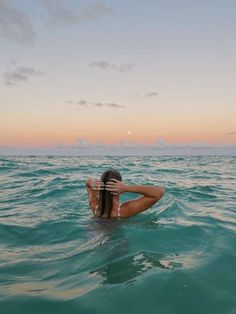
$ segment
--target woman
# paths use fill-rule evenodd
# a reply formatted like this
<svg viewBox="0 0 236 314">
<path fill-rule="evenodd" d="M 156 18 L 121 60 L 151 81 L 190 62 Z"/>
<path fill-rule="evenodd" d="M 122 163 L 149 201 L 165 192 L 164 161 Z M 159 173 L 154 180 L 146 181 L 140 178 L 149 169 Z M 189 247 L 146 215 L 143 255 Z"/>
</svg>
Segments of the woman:
<svg viewBox="0 0 236 314">
<path fill-rule="evenodd" d="M 89 196 L 89 205 L 93 212 L 95 217 L 103 217 L 107 218 L 114 217 L 129 217 L 137 214 L 141 212 L 146 210 L 155 204 L 164 194 L 164 190 L 162 187 L 146 185 L 127 185 L 122 182 L 122 178 L 120 174 L 117 170 L 112 169 L 103 173 L 101 180 L 97 179 L 88 178 L 86 181 L 86 185 Z M 142 196 L 136 199 L 127 201 L 120 205 L 119 195 L 126 192 L 142 194 Z"/>
</svg>

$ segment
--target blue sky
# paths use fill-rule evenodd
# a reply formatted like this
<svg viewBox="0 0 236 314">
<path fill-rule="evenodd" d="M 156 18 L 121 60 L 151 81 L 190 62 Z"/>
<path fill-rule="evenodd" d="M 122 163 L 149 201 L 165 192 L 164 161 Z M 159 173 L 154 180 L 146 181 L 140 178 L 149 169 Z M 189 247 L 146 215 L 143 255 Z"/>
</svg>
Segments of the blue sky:
<svg viewBox="0 0 236 314">
<path fill-rule="evenodd" d="M 75 146 L 84 141 L 95 149 L 100 142 L 107 148 L 115 144 L 118 150 L 128 143 L 131 148 L 136 144 L 143 148 L 160 141 L 176 149 L 182 145 L 189 145 L 190 150 L 201 144 L 206 148 L 221 147 L 223 152 L 236 144 L 236 1 L 100 1 L 80 0 L 76 1 L 50 0 L 0 0 L 0 47 L 1 51 L 0 70 L 1 79 L 0 90 L 0 153 L 10 152 L 8 147 L 20 153 L 34 149 L 38 152 L 43 152 L 44 148 L 56 152 L 59 146 L 64 146 L 69 153 L 70 147 Z"/>
</svg>

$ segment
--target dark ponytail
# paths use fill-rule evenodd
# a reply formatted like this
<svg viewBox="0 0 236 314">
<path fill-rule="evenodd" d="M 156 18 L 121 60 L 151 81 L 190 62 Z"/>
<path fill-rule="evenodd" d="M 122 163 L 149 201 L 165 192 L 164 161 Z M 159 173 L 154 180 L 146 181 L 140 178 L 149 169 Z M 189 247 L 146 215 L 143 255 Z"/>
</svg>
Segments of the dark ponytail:
<svg viewBox="0 0 236 314">
<path fill-rule="evenodd" d="M 99 207 L 97 212 L 97 216 L 100 217 L 110 217 L 113 204 L 113 196 L 110 192 L 105 190 L 101 190 L 100 192 L 99 199 Z M 102 174 L 101 179 L 101 181 L 105 184 L 112 179 L 116 179 L 120 181 L 122 181 L 122 178 L 120 174 L 117 170 L 113 169 L 110 169 Z"/>
</svg>

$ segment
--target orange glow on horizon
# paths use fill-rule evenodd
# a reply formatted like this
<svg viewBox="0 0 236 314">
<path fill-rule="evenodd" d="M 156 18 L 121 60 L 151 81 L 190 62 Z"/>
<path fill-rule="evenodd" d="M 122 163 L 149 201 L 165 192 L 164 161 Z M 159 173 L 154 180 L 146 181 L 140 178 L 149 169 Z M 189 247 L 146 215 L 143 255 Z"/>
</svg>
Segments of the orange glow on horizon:
<svg viewBox="0 0 236 314">
<path fill-rule="evenodd" d="M 85 140 L 92 144 L 99 143 L 116 144 L 124 141 L 131 142 L 135 142 L 147 144 L 151 144 L 159 140 L 162 140 L 167 142 L 176 144 L 180 143 L 184 143 L 188 144 L 193 143 L 207 143 L 211 144 L 224 143 L 236 143 L 236 136 L 228 136 L 213 134 L 209 134 L 203 136 L 199 134 L 192 134 L 186 135 L 182 134 L 178 134 L 174 136 L 169 134 L 160 134 L 155 136 L 153 135 L 148 136 L 137 134 L 126 134 L 122 136 L 116 135 L 111 135 L 109 136 L 105 135 L 97 136 L 99 135 L 86 136 L 83 133 L 81 136 L 73 134 L 68 135 L 64 134 L 25 134 L 23 135 L 21 134 L 17 136 L 15 135 L 0 137 L 0 145 L 10 145 L 18 147 L 27 146 L 33 147 L 34 146 L 38 147 L 43 146 L 52 146 L 57 144 L 70 145 L 74 145 L 81 140 Z"/>
<path fill-rule="evenodd" d="M 160 119 L 156 118 L 148 119 L 144 116 L 134 116 L 129 122 L 117 119 L 106 119 L 106 117 L 96 120 L 94 116 L 83 116 L 79 117 L 68 114 L 68 116 L 50 119 L 38 113 L 37 118 L 31 115 L 19 117 L 21 116 L 13 117 L 10 124 L 6 117 L 3 117 L 0 127 L 0 145 L 7 145 L 20 147 L 23 146 L 52 146 L 57 144 L 74 145 L 81 139 L 86 140 L 91 143 L 95 143 L 100 142 L 110 144 L 115 144 L 122 141 L 137 142 L 148 144 L 154 143 L 159 139 L 172 143 L 192 143 L 196 142 L 216 144 L 219 143 L 236 143 L 236 135 L 232 134 L 231 136 L 227 135 L 227 131 L 234 130 L 234 118 L 232 115 L 229 120 L 222 123 L 215 121 L 197 121 L 185 123 L 186 118 L 181 122 L 176 118 Z"/>
</svg>

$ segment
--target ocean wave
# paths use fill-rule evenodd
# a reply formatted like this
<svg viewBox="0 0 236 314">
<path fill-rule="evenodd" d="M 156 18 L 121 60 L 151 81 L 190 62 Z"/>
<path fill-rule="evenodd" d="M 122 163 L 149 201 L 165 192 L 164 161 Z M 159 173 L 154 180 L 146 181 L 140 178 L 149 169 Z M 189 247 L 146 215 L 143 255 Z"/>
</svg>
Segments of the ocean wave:
<svg viewBox="0 0 236 314">
<path fill-rule="evenodd" d="M 30 310 L 27 306 L 36 302 L 42 307 L 45 302 L 53 302 L 60 308 L 62 303 L 75 305 L 71 312 L 104 313 L 104 303 L 111 312 L 111 303 L 118 299 L 126 301 L 135 297 L 138 304 L 144 291 L 149 291 L 145 296 L 151 300 L 158 299 L 158 305 L 165 299 L 176 296 L 196 299 L 196 295 L 202 299 L 212 297 L 211 302 L 221 299 L 231 303 L 229 313 L 234 311 L 236 304 L 233 300 L 235 287 L 233 276 L 236 257 L 235 249 L 236 219 L 235 213 L 236 189 L 235 185 L 236 159 L 232 157 L 153 157 L 56 157 L 50 156 L 32 157 L 0 156 L 0 251 L 0 300 L 3 311 L 11 305 L 12 313 L 34 313 L 35 306 Z M 166 190 L 164 197 L 150 209 L 136 216 L 125 219 L 104 219 L 94 218 L 88 204 L 88 198 L 84 180 L 89 176 L 98 177 L 110 167 L 119 168 L 125 182 L 131 184 L 152 184 L 164 186 Z M 121 195 L 122 201 L 135 197 L 131 194 Z M 221 314 L 220 310 L 214 313 Z M 158 311 L 164 310 L 159 307 Z"/>
</svg>

